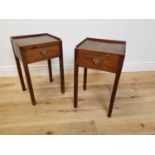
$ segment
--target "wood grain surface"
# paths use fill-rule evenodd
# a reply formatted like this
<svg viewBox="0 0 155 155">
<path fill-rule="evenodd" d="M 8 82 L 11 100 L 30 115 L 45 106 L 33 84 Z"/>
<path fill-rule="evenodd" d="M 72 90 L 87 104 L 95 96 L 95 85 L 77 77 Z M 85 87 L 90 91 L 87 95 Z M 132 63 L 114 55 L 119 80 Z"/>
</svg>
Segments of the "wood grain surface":
<svg viewBox="0 0 155 155">
<path fill-rule="evenodd" d="M 0 77 L 0 134 L 36 134 L 50 135 L 53 134 L 100 134 L 155 134 L 155 72 L 140 72 L 138 73 L 122 73 L 113 111 L 113 115 L 110 119 L 106 116 L 109 104 L 111 90 L 113 85 L 114 74 L 108 73 L 88 74 L 88 78 L 87 91 L 83 91 L 83 75 L 79 75 L 79 108 L 74 111 L 73 104 L 73 75 L 66 75 L 66 93 L 61 95 L 59 83 L 59 77 L 53 76 L 53 83 L 49 83 L 48 77 L 32 77 L 33 84 L 38 105 L 32 107 L 29 95 L 28 90 L 23 92 L 20 87 L 20 82 L 18 77 Z"/>
</svg>

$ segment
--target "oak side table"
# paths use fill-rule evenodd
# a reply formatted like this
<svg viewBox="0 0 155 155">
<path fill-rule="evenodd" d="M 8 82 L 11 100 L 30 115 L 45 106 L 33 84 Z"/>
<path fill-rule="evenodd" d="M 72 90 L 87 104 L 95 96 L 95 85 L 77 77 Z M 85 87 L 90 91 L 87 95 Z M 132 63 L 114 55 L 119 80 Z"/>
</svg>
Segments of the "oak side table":
<svg viewBox="0 0 155 155">
<path fill-rule="evenodd" d="M 11 41 L 14 54 L 17 67 L 20 80 L 23 92 L 25 90 L 26 90 L 23 78 L 20 62 L 20 60 L 23 64 L 24 69 L 27 82 L 31 99 L 33 105 L 37 104 L 36 103 L 36 102 L 33 90 L 31 79 L 28 67 L 28 64 L 44 60 L 47 60 L 48 64 L 49 75 L 49 79 L 52 83 L 52 73 L 51 62 L 51 58 L 59 57 L 60 69 L 61 88 L 61 92 L 64 93 L 65 92 L 64 75 L 63 59 L 62 42 L 60 38 L 53 36 L 47 33 L 42 33 L 44 34 L 38 34 L 19 36 L 15 36 L 11 37 Z"/>
<path fill-rule="evenodd" d="M 79 67 L 84 67 L 84 76 L 83 89 L 86 90 L 87 80 L 87 68 L 101 70 L 109 72 L 116 73 L 115 79 L 112 92 L 109 108 L 107 117 L 111 117 L 113 107 L 117 89 L 122 68 L 124 60 L 125 55 L 126 43 L 125 41 L 108 40 L 104 39 L 87 38 L 75 47 L 75 55 L 74 74 L 74 108 L 78 108 L 78 71 Z"/>
</svg>

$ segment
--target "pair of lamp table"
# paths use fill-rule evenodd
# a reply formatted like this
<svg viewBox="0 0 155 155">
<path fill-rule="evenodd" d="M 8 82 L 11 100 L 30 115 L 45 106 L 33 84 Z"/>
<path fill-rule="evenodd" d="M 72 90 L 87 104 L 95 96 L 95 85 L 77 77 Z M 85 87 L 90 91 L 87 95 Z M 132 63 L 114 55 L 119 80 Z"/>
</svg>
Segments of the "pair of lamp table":
<svg viewBox="0 0 155 155">
<path fill-rule="evenodd" d="M 90 38 L 86 38 L 86 39 L 76 46 L 75 50 L 74 73 L 74 108 L 78 108 L 78 73 L 79 67 L 84 67 L 84 76 L 83 89 L 86 90 L 87 80 L 87 68 L 101 70 L 114 73 L 116 74 L 113 88 L 109 108 L 108 113 L 108 117 L 111 117 L 113 107 L 117 89 L 122 68 L 125 55 L 125 51 L 126 43 L 125 41 L 121 41 L 101 39 Z M 61 92 L 65 94 L 64 70 L 63 59 L 63 55 L 62 40 L 59 38 L 54 36 L 47 33 L 38 34 L 19 36 L 15 36 L 11 37 L 11 41 L 14 55 L 20 80 L 23 91 L 26 90 L 21 67 L 20 62 L 22 62 L 29 90 L 32 103 L 34 105 L 36 104 L 36 100 L 34 94 L 31 78 L 29 71 L 28 64 L 44 60 L 47 60 L 49 73 L 49 79 L 52 83 L 53 78 L 52 76 L 52 72 L 51 59 L 57 57 L 59 58 L 60 70 Z"/>
</svg>

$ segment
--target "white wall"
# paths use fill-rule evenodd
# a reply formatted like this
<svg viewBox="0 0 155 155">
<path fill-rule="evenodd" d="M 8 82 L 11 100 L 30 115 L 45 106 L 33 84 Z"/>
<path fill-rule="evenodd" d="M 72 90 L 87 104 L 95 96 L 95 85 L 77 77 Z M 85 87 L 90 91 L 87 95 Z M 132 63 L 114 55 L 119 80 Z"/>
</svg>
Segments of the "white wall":
<svg viewBox="0 0 155 155">
<path fill-rule="evenodd" d="M 63 40 L 64 57 L 65 73 L 72 72 L 73 67 L 74 53 L 74 49 L 75 45 L 79 43 L 83 39 L 86 37 L 92 37 L 113 39 L 126 40 L 127 42 L 127 48 L 126 55 L 125 64 L 122 71 L 140 71 L 155 70 L 155 20 L 0 20 L 0 76 L 17 75 L 17 73 L 14 58 L 10 41 L 10 36 L 28 34 L 43 33 L 45 32 L 50 33 L 59 37 Z M 47 74 L 46 61 L 42 62 L 36 63 L 30 65 L 31 70 L 31 74 Z M 58 60 L 54 58 L 53 64 L 55 73 L 58 69 Z"/>
</svg>

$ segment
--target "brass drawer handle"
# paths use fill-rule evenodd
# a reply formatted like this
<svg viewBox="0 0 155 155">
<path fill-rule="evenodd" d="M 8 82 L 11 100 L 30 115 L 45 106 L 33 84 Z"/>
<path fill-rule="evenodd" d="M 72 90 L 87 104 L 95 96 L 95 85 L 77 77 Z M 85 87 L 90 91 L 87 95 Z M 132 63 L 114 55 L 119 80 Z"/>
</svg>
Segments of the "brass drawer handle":
<svg viewBox="0 0 155 155">
<path fill-rule="evenodd" d="M 92 62 L 96 65 L 101 64 L 102 61 L 101 58 L 96 58 L 98 57 L 94 58 L 93 57 Z"/>
<path fill-rule="evenodd" d="M 43 56 L 47 56 L 48 52 L 45 50 L 44 50 L 39 53 Z"/>
</svg>

